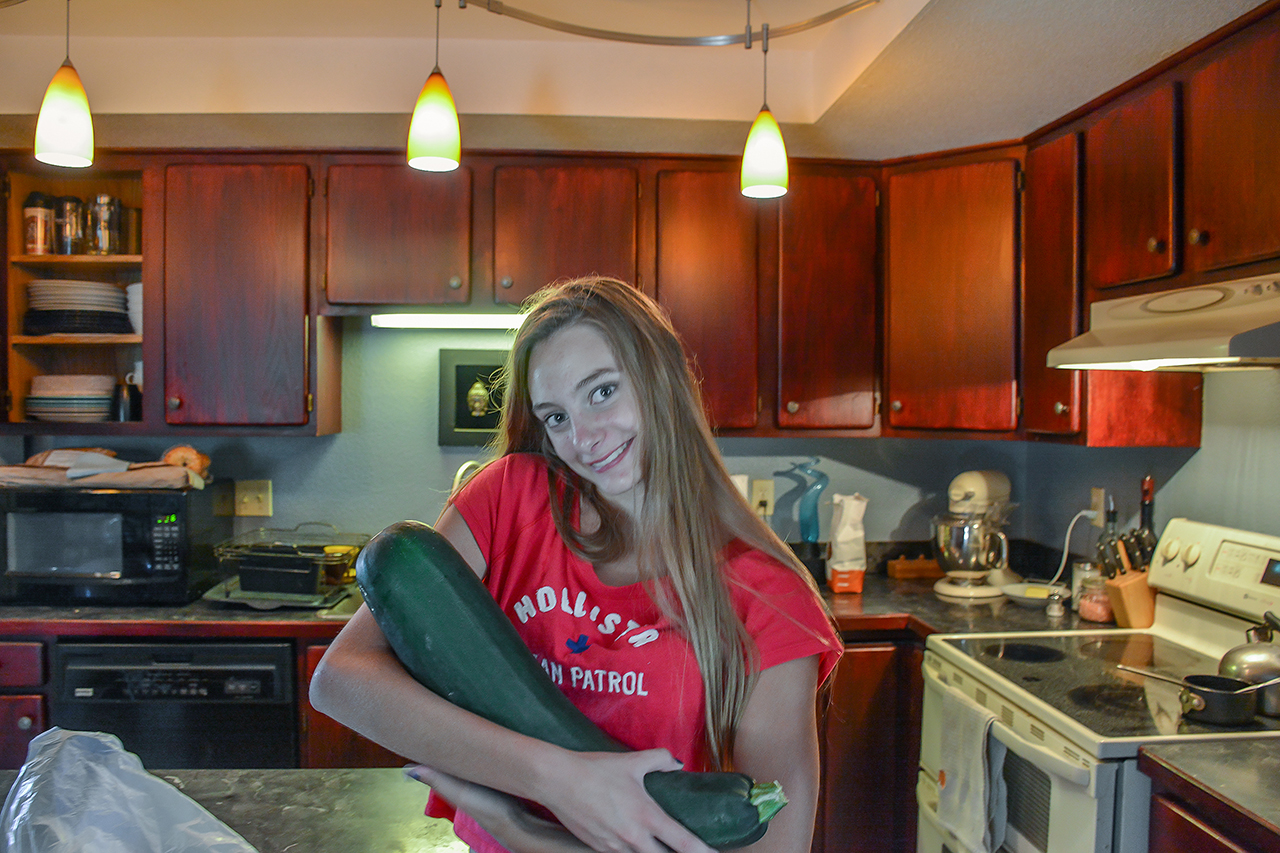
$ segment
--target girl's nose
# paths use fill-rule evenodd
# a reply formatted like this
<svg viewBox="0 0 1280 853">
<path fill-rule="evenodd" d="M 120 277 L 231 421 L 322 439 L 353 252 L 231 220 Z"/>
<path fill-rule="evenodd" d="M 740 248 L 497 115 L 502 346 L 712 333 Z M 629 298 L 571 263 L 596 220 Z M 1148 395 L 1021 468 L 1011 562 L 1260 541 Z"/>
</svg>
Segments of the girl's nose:
<svg viewBox="0 0 1280 853">
<path fill-rule="evenodd" d="M 580 416 L 574 420 L 573 437 L 574 446 L 580 450 L 589 450 L 598 444 L 604 433 L 603 425 L 596 419 L 589 416 Z"/>
</svg>

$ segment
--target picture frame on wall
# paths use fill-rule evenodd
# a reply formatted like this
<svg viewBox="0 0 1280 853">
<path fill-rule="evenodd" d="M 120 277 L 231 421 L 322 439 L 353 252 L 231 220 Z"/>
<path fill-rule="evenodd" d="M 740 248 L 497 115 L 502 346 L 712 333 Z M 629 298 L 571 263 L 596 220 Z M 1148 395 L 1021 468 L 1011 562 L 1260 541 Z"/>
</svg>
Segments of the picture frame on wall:
<svg viewBox="0 0 1280 853">
<path fill-rule="evenodd" d="M 503 390 L 499 376 L 508 354 L 507 350 L 440 349 L 440 362 L 439 445 L 454 446 L 482 446 L 488 443 L 498 428 Z"/>
</svg>

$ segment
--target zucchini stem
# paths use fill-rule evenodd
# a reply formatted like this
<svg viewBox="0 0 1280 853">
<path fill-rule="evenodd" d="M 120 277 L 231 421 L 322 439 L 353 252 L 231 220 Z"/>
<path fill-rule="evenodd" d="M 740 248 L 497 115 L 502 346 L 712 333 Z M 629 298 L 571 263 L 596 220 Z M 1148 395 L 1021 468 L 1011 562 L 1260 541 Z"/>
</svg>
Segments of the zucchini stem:
<svg viewBox="0 0 1280 853">
<path fill-rule="evenodd" d="M 775 781 L 767 783 L 757 783 L 752 786 L 748 798 L 758 811 L 760 823 L 766 823 L 789 802 L 779 782 Z"/>
</svg>

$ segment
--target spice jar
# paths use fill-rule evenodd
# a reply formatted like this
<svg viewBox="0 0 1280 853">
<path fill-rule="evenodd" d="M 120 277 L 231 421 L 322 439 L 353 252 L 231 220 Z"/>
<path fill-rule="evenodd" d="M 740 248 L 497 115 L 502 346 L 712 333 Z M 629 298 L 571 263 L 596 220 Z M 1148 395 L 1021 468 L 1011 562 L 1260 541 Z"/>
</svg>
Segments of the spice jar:
<svg viewBox="0 0 1280 853">
<path fill-rule="evenodd" d="M 54 247 L 55 221 L 54 200 L 45 194 L 38 192 L 31 192 L 24 201 L 23 211 L 24 219 L 24 253 L 28 255 L 39 255 L 52 254 Z"/>
<path fill-rule="evenodd" d="M 1110 600 L 1102 576 L 1089 576 L 1084 579 L 1078 603 L 1078 614 L 1081 619 L 1096 622 L 1112 622 L 1114 617 Z"/>
</svg>

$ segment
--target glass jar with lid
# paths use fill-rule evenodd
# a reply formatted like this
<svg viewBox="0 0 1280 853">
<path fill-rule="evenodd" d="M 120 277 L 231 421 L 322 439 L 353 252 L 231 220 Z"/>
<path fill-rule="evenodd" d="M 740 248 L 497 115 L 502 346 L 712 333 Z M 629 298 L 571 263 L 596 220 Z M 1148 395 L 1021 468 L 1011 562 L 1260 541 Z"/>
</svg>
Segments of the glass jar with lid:
<svg viewBox="0 0 1280 853">
<path fill-rule="evenodd" d="M 1112 606 L 1105 586 L 1104 579 L 1100 576 L 1087 576 L 1083 581 L 1078 603 L 1078 614 L 1081 619 L 1094 622 L 1111 622 L 1114 618 Z"/>
</svg>

